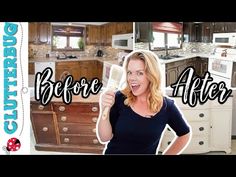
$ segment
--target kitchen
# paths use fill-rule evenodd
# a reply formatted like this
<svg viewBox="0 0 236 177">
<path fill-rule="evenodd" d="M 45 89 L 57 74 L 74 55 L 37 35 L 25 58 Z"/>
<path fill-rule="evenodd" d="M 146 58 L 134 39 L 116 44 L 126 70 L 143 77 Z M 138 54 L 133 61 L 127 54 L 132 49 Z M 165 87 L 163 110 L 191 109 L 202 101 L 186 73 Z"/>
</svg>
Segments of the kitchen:
<svg viewBox="0 0 236 177">
<path fill-rule="evenodd" d="M 178 38 L 169 45 L 161 45 L 157 42 L 153 42 L 153 28 L 151 22 L 136 22 L 134 30 L 135 42 L 134 49 L 143 49 L 152 50 L 159 56 L 161 63 L 163 76 L 162 85 L 167 95 L 172 95 L 172 90 L 169 86 L 175 82 L 183 70 L 188 66 L 193 66 L 198 74 L 201 76 L 208 70 L 210 57 L 217 56 L 212 54 L 221 54 L 222 50 L 215 50 L 215 45 L 213 42 L 213 33 L 232 32 L 236 31 L 235 23 L 217 22 L 195 23 L 191 22 L 185 23 L 174 23 L 174 29 L 167 29 L 175 33 L 170 38 Z M 43 70 L 35 68 L 37 62 L 49 62 L 55 69 L 55 80 L 63 80 L 66 76 L 71 74 L 75 78 L 79 78 L 84 75 L 88 78 L 98 77 L 105 85 L 108 79 L 111 64 L 121 64 L 124 58 L 130 50 L 117 49 L 112 47 L 112 34 L 123 34 L 110 32 L 115 29 L 122 29 L 118 23 L 106 23 L 101 25 L 86 25 L 86 29 L 85 50 L 76 51 L 71 51 L 68 47 L 66 52 L 60 50 L 57 52 L 51 50 L 51 45 L 52 37 L 40 37 L 36 41 L 29 39 L 29 78 L 32 77 L 31 81 L 29 85 L 33 86 L 35 73 Z M 95 153 L 101 153 L 102 147 L 94 136 L 95 129 L 93 124 L 86 122 L 85 118 L 90 118 L 94 124 L 97 119 L 98 108 L 97 100 L 99 99 L 95 94 L 87 99 L 78 98 L 69 108 L 66 107 L 56 100 L 51 104 L 45 107 L 37 104 L 32 104 L 32 108 L 37 109 L 33 111 L 34 121 L 33 129 L 36 136 L 36 144 L 32 143 L 32 153 L 38 153 L 46 151 L 51 154 L 49 151 Z M 182 103 L 181 97 L 176 97 L 176 102 L 186 117 L 190 117 L 190 121 L 194 132 L 194 137 L 189 149 L 186 149 L 185 153 L 190 154 L 208 154 L 220 151 L 227 154 L 235 154 L 235 142 L 230 139 L 236 137 L 236 122 L 235 118 L 236 112 L 235 107 L 230 102 L 231 99 L 236 106 L 236 96 L 229 98 L 229 101 L 222 105 L 216 102 L 210 101 L 203 105 L 197 105 L 194 110 L 186 105 Z M 160 150 L 164 149 L 173 140 L 173 134 L 167 129 Z M 85 132 L 90 136 L 84 137 L 93 143 L 95 146 L 88 145 L 87 140 L 83 139 L 76 139 L 76 135 L 81 134 L 75 127 L 81 127 L 81 131 Z M 85 112 L 74 111 L 75 108 L 81 111 L 88 109 L 85 103 L 88 103 L 93 113 L 89 115 Z M 52 34 L 46 28 L 39 25 L 37 29 L 42 29 L 46 35 Z M 82 124 L 73 118 L 78 114 L 82 114 L 84 118 L 81 117 Z M 161 41 L 165 42 L 168 37 L 162 34 Z M 123 33 L 132 33 L 133 29 L 133 23 L 131 23 L 132 29 Z M 224 121 L 218 121 L 218 116 L 224 117 Z M 155 25 L 154 29 L 158 31 L 158 23 L 154 23 Z M 64 60 L 64 56 L 71 56 L 71 59 Z M 45 117 L 43 124 L 38 117 Z M 159 33 L 155 33 L 155 38 L 160 37 Z M 219 64 L 214 64 L 215 68 L 219 68 Z M 98 52 L 101 56 L 101 50 L 103 57 L 98 57 Z M 37 152 L 33 149 L 36 146 Z M 29 30 L 29 35 L 31 34 L 31 30 Z M 52 24 L 50 23 L 50 31 Z M 230 77 L 232 81 L 234 77 Z M 97 66 L 97 71 L 94 70 Z M 179 96 L 182 96 L 180 91 Z M 80 144 L 78 146 L 73 144 Z"/>
<path fill-rule="evenodd" d="M 73 97 L 71 105 L 65 105 L 60 98 L 54 98 L 49 104 L 44 106 L 35 101 L 34 98 L 35 74 L 42 71 L 49 66 L 52 70 L 53 74 L 50 80 L 54 82 L 60 81 L 64 81 L 70 74 L 74 80 L 79 81 L 84 77 L 89 82 L 96 78 L 103 82 L 103 86 L 106 86 L 106 77 L 112 64 L 122 65 L 122 58 L 130 52 L 133 48 L 133 22 L 106 22 L 102 23 L 92 22 L 73 22 L 69 23 L 31 22 L 29 26 L 29 86 L 31 93 L 31 113 L 32 131 L 31 135 L 35 142 L 33 143 L 32 150 L 43 151 L 48 151 L 100 153 L 103 147 L 98 141 L 96 137 L 96 123 L 99 111 L 98 100 L 99 102 L 99 95 L 91 95 L 86 99 L 78 96 Z M 127 43 L 120 42 L 118 41 L 127 41 Z"/>
<path fill-rule="evenodd" d="M 178 97 L 174 98 L 183 113 L 192 127 L 193 133 L 192 141 L 184 152 L 188 154 L 197 153 L 208 153 L 214 151 L 222 151 L 228 154 L 231 153 L 235 143 L 230 139 L 235 139 L 236 131 L 236 96 L 235 85 L 236 81 L 235 74 L 235 63 L 236 59 L 235 50 L 235 41 L 236 23 L 228 22 L 185 22 L 181 23 L 177 22 L 137 22 L 135 25 L 135 49 L 145 49 L 154 51 L 159 57 L 162 68 L 162 83 L 163 89 L 167 95 L 171 97 L 173 90 L 170 85 L 176 82 L 184 69 L 190 66 L 194 68 L 197 75 L 203 77 L 206 72 L 209 71 L 215 82 L 223 81 L 227 87 L 233 90 L 232 96 L 225 104 L 220 104 L 216 101 L 208 101 L 204 104 L 200 104 L 193 108 L 182 103 L 181 97 L 183 93 L 179 90 Z M 161 149 L 166 147 L 173 140 L 173 135 L 168 129 L 163 136 L 163 141 Z"/>
</svg>

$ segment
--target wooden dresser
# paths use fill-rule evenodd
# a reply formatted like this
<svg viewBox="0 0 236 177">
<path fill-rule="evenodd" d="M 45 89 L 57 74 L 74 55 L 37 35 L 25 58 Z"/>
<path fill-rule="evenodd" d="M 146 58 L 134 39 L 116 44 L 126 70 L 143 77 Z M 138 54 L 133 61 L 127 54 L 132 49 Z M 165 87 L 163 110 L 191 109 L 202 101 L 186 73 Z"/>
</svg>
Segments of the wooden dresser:
<svg viewBox="0 0 236 177">
<path fill-rule="evenodd" d="M 88 99 L 84 99 L 78 96 L 74 96 L 71 104 L 67 105 L 62 102 L 61 99 L 53 99 L 48 105 L 44 106 L 40 105 L 37 101 L 31 100 L 31 118 L 32 126 L 36 142 L 35 147 L 36 150 L 50 151 L 87 153 L 102 154 L 103 148 L 104 150 L 104 145 L 100 144 L 96 136 L 96 123 L 98 118 L 99 112 L 99 95 L 91 95 Z"/>
</svg>

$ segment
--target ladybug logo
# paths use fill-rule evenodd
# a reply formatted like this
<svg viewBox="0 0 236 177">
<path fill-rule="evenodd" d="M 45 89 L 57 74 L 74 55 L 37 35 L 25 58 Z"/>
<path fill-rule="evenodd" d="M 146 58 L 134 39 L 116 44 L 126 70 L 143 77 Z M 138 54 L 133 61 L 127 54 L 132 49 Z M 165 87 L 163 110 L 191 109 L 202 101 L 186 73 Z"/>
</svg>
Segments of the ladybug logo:
<svg viewBox="0 0 236 177">
<path fill-rule="evenodd" d="M 7 142 L 7 146 L 4 146 L 3 148 L 6 152 L 8 155 L 10 151 L 18 151 L 20 149 L 21 145 L 20 141 L 18 140 L 20 139 L 14 138 L 10 138 Z"/>
</svg>

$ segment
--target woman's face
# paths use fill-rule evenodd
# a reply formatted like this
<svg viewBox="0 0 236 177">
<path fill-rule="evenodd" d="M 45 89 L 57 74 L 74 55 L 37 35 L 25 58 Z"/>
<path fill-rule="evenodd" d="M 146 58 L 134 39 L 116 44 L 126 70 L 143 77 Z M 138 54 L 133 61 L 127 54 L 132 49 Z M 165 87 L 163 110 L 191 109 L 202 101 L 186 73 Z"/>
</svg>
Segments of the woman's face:
<svg viewBox="0 0 236 177">
<path fill-rule="evenodd" d="M 144 61 L 137 59 L 131 59 L 128 64 L 127 77 L 128 82 L 129 86 L 130 87 L 133 94 L 133 95 L 138 96 L 146 96 L 148 92 L 149 81 L 146 74 L 145 69 Z"/>
</svg>

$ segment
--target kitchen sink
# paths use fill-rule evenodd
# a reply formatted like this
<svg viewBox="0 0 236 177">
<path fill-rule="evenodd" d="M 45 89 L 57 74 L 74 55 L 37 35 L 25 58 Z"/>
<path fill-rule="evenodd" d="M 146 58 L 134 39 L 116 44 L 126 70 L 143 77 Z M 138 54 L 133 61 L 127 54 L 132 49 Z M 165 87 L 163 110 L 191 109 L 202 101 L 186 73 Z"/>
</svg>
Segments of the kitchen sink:
<svg viewBox="0 0 236 177">
<path fill-rule="evenodd" d="M 166 56 L 161 56 L 158 58 L 165 60 L 177 58 L 184 57 L 180 55 L 168 55 Z"/>
<path fill-rule="evenodd" d="M 65 56 L 57 56 L 57 59 L 76 59 L 78 57 L 74 55 L 67 55 Z"/>
</svg>

